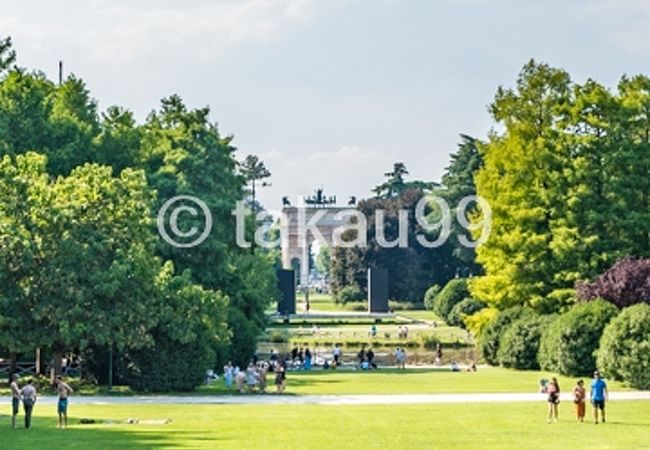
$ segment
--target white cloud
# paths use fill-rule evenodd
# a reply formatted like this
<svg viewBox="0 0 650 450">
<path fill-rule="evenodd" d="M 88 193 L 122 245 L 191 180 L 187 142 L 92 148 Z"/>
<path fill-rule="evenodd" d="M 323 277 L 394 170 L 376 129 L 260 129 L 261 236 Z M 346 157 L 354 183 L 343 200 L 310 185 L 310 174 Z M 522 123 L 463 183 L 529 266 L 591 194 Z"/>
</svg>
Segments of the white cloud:
<svg viewBox="0 0 650 450">
<path fill-rule="evenodd" d="M 340 164 L 354 164 L 368 162 L 372 161 L 379 156 L 377 152 L 362 149 L 360 146 L 355 145 L 351 146 L 347 145 L 343 145 L 337 150 L 330 152 L 317 151 L 310 154 L 308 158 L 310 162 L 319 163 L 333 161 L 340 167 Z"/>
<path fill-rule="evenodd" d="M 627 53 L 634 55 L 645 55 L 650 49 L 650 29 L 647 25 L 650 21 L 650 3 L 646 0 L 600 0 L 593 2 L 582 2 L 579 9 L 578 15 L 591 23 L 593 27 L 603 31 L 608 40 Z"/>
<path fill-rule="evenodd" d="M 351 195 L 359 199 L 367 197 L 372 187 L 381 182 L 384 173 L 391 169 L 393 161 L 392 157 L 374 150 L 365 149 L 357 145 L 342 145 L 341 147 L 328 151 L 319 150 L 289 157 L 276 150 L 258 154 L 272 173 L 272 187 L 260 192 L 260 198 L 264 205 L 271 208 L 277 207 L 282 196 L 287 196 L 294 204 L 299 203 L 301 197 L 313 194 L 313 189 L 322 188 L 327 196 L 337 195 L 339 203 L 345 203 Z"/>
<path fill-rule="evenodd" d="M 201 60 L 208 61 L 233 45 L 251 41 L 269 41 L 284 33 L 291 25 L 306 22 L 312 17 L 314 5 L 306 0 L 244 0 L 195 5 L 188 3 L 181 6 L 148 8 L 133 6 L 114 6 L 108 3 L 98 2 L 81 17 L 66 15 L 54 20 L 46 15 L 13 16 L 5 11 L 5 18 L 0 19 L 0 29 L 2 33 L 14 36 L 16 42 L 33 48 L 54 47 L 58 39 L 81 49 L 93 63 L 128 63 L 140 58 L 164 57 L 171 52 L 182 52 Z"/>
</svg>

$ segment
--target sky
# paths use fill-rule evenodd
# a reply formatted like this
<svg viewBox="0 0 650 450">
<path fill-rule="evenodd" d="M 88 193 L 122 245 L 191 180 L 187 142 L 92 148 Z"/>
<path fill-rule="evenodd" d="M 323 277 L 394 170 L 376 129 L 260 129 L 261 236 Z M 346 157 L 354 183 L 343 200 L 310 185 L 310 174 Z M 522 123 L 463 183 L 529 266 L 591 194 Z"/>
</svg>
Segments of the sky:
<svg viewBox="0 0 650 450">
<path fill-rule="evenodd" d="M 412 179 L 439 180 L 462 133 L 483 139 L 494 125 L 486 109 L 499 86 L 513 86 L 520 68 L 531 58 L 566 69 L 577 82 L 591 77 L 614 89 L 622 74 L 650 73 L 650 2 L 643 0 L 542 0 L 520 1 L 480 0 L 302 0 L 176 1 L 164 0 L 100 1 L 3 1 L 0 17 L 0 36 L 12 35 L 20 66 L 41 70 L 56 80 L 59 60 L 64 61 L 64 70 L 84 79 L 102 111 L 113 104 L 127 107 L 142 121 L 163 97 L 178 93 L 190 107 L 211 106 L 211 117 L 223 135 L 233 135 L 240 160 L 247 154 L 258 154 L 272 173 L 271 186 L 260 189 L 259 198 L 268 209 L 280 209 L 283 195 L 295 202 L 319 188 L 345 202 L 349 196 L 368 197 L 372 188 L 380 183 L 395 161 L 405 162 Z"/>
</svg>

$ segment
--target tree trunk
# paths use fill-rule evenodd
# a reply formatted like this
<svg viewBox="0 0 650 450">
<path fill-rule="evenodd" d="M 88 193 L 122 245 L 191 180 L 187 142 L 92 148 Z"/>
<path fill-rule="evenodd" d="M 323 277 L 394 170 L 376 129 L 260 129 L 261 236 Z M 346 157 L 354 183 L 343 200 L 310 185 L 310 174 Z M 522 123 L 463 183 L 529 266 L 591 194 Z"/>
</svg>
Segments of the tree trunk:
<svg viewBox="0 0 650 450">
<path fill-rule="evenodd" d="M 56 377 L 62 374 L 62 366 L 63 352 L 60 350 L 55 350 L 53 353 L 52 366 L 51 364 L 50 376 L 51 382 L 54 383 Z"/>
</svg>

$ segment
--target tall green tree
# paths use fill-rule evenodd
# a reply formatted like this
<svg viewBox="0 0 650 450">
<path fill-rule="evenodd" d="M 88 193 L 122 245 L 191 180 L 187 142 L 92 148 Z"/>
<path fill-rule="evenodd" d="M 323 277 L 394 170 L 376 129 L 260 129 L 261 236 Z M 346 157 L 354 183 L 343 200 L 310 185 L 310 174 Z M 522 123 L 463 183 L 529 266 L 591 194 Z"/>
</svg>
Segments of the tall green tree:
<svg viewBox="0 0 650 450">
<path fill-rule="evenodd" d="M 118 175 L 124 169 L 130 167 L 138 167 L 143 132 L 136 122 L 132 112 L 116 106 L 108 107 L 106 112 L 102 113 L 99 125 L 99 132 L 95 137 L 93 142 L 94 148 L 93 162 L 103 165 L 107 165 L 113 168 L 114 175 Z"/>
<path fill-rule="evenodd" d="M 481 267 L 476 262 L 475 248 L 461 244 L 461 235 L 468 241 L 472 241 L 473 239 L 469 230 L 461 225 L 456 219 L 458 213 L 465 214 L 469 223 L 473 215 L 477 213 L 477 207 L 475 202 L 470 203 L 460 211 L 463 199 L 476 195 L 476 189 L 474 178 L 482 163 L 482 158 L 478 148 L 479 141 L 472 137 L 461 133 L 457 151 L 451 154 L 451 161 L 442 178 L 442 185 L 434 191 L 434 195 L 438 195 L 446 201 L 450 209 L 450 213 L 452 218 L 450 234 L 448 239 L 453 248 L 453 256 L 458 261 L 457 273 L 462 276 L 475 275 L 481 273 Z"/>
<path fill-rule="evenodd" d="M 395 162 L 393 168 L 393 170 L 384 174 L 388 178 L 385 182 L 375 187 L 372 191 L 380 198 L 389 198 L 398 196 L 409 189 L 414 189 L 427 190 L 434 187 L 435 183 L 418 180 L 410 181 L 405 181 L 405 176 L 409 174 L 408 170 L 403 162 Z"/>
<path fill-rule="evenodd" d="M 71 75 L 61 86 L 56 86 L 41 73 L 29 73 L 22 69 L 14 69 L 9 72 L 0 85 L 0 154 L 18 155 L 33 150 L 48 156 L 48 172 L 53 175 L 67 175 L 75 167 L 86 162 L 93 162 L 93 148 L 92 141 L 99 132 L 99 125 L 95 102 L 91 97 L 83 82 Z"/>
<path fill-rule="evenodd" d="M 262 161 L 255 155 L 247 155 L 243 162 L 240 165 L 240 171 L 246 182 L 250 184 L 250 193 L 252 198 L 251 202 L 253 210 L 256 211 L 259 209 L 256 201 L 256 190 L 259 182 L 261 186 L 269 186 L 267 182 L 263 181 L 271 176 L 270 172 Z"/>
<path fill-rule="evenodd" d="M 14 49 L 13 51 L 11 37 L 7 37 L 0 40 L 0 73 L 11 67 L 10 66 L 16 62 L 16 53 Z"/>
<path fill-rule="evenodd" d="M 475 177 L 478 192 L 490 204 L 492 211 L 492 230 L 488 241 L 477 249 L 477 260 L 484 267 L 486 274 L 473 280 L 472 292 L 475 297 L 501 308 L 519 304 L 540 304 L 555 289 L 568 287 L 566 281 L 556 279 L 556 275 L 563 272 L 556 254 L 572 250 L 567 237 L 556 242 L 552 229 L 554 220 L 564 216 L 566 186 L 562 185 L 561 174 L 565 162 L 557 150 L 562 145 L 562 131 L 557 125 L 559 111 L 568 103 L 570 94 L 570 78 L 566 72 L 530 60 L 520 73 L 515 89 L 499 88 L 490 109 L 495 122 L 506 130 L 500 134 L 493 132 L 485 145 L 481 147 L 484 164 Z"/>
<path fill-rule="evenodd" d="M 112 177 L 111 168 L 88 165 L 78 167 L 68 176 L 52 180 L 47 176 L 45 157 L 34 153 L 13 157 L 5 156 L 2 161 L 0 188 L 3 194 L 13 195 L 18 203 L 9 203 L 0 216 L 0 240 L 8 244 L 7 251 L 3 250 L 0 271 L 5 281 L 1 315 L 13 318 L 1 335 L 19 329 L 21 347 L 50 349 L 54 356 L 54 371 L 59 373 L 61 356 L 66 351 L 82 349 L 93 344 L 135 349 L 152 341 L 148 331 L 156 323 L 154 282 L 161 265 L 154 255 L 155 248 L 150 213 L 153 197 L 142 172 L 130 170 L 123 172 L 119 179 Z"/>
<path fill-rule="evenodd" d="M 257 335 L 264 329 L 266 305 L 275 297 L 275 275 L 272 262 L 266 254 L 257 255 L 237 246 L 235 240 L 235 220 L 232 214 L 237 201 L 244 199 L 245 178 L 237 172 L 237 163 L 234 157 L 235 147 L 231 145 L 232 138 L 221 136 L 215 124 L 209 123 L 209 108 L 189 110 L 177 95 L 162 100 L 161 110 L 152 113 L 143 129 L 143 140 L 140 160 L 147 171 L 150 184 L 159 192 L 156 210 L 167 200 L 178 195 L 191 195 L 203 201 L 209 208 L 213 221 L 212 231 L 204 242 L 194 248 L 177 248 L 165 242 L 160 243 L 159 251 L 164 260 L 172 260 L 177 271 L 190 270 L 193 281 L 207 289 L 218 290 L 229 297 L 228 323 L 234 334 L 229 354 L 220 356 L 235 358 L 239 364 L 244 363 L 255 352 Z M 179 222 L 179 229 L 189 229 L 194 226 L 202 230 L 204 218 L 181 215 Z"/>
<path fill-rule="evenodd" d="M 500 133 L 493 132 L 486 144 L 478 146 L 485 163 L 476 175 L 477 190 L 492 206 L 492 232 L 488 241 L 478 249 L 477 258 L 487 273 L 472 282 L 472 294 L 501 309 L 516 304 L 532 305 L 543 311 L 558 310 L 573 299 L 575 282 L 592 278 L 622 256 L 643 256 L 648 254 L 648 173 L 650 157 L 646 130 L 650 129 L 648 118 L 648 81 L 643 77 L 623 78 L 617 93 L 613 94 L 592 79 L 580 84 L 571 83 L 567 72 L 531 61 L 522 70 L 515 89 L 499 89 L 491 108 L 494 120 L 504 130 Z"/>
</svg>

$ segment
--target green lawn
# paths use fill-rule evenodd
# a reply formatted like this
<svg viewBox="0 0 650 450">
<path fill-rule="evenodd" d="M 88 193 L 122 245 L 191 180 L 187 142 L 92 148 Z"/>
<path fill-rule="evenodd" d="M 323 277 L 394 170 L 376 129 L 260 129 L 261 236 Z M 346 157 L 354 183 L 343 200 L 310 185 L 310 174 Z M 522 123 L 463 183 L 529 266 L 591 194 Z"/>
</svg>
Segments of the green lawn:
<svg viewBox="0 0 650 450">
<path fill-rule="evenodd" d="M 432 336 L 444 344 L 458 343 L 469 344 L 472 340 L 465 331 L 457 327 L 441 326 L 435 327 L 425 324 L 408 324 L 409 335 L 407 340 L 398 338 L 398 329 L 401 325 L 381 323 L 376 325 L 378 335 L 373 339 L 370 334 L 371 324 L 365 325 L 348 325 L 328 326 L 320 327 L 317 332 L 311 327 L 297 327 L 284 328 L 291 343 L 298 345 L 314 346 L 339 344 L 356 346 L 362 344 L 371 345 L 394 346 L 399 345 L 418 346 L 422 344 L 421 336 Z M 273 330 L 281 330 L 282 328 L 275 326 Z"/>
<path fill-rule="evenodd" d="M 287 392 L 291 394 L 412 394 L 425 393 L 536 392 L 540 378 L 550 379 L 554 374 L 536 371 L 518 371 L 499 368 L 485 368 L 475 372 L 452 372 L 448 369 L 409 369 L 405 371 L 398 370 L 358 371 L 333 371 L 289 372 Z M 211 386 L 199 388 L 199 393 L 229 393 L 220 381 Z M 560 376 L 558 380 L 563 391 L 571 390 L 578 379 Z M 620 390 L 627 389 L 620 383 L 608 381 L 610 390 Z"/>
<path fill-rule="evenodd" d="M 445 367 L 438 369 L 408 369 L 404 371 L 396 369 L 382 369 L 375 371 L 364 371 L 338 370 L 290 371 L 287 376 L 287 395 L 344 394 L 417 394 L 421 393 L 536 392 L 540 378 L 548 379 L 555 374 L 538 371 L 519 371 L 500 368 L 479 368 L 478 372 L 452 372 Z M 196 391 L 179 395 L 209 395 L 236 394 L 235 390 L 226 387 L 222 379 L 208 386 L 200 386 Z M 562 390 L 567 391 L 573 387 L 577 379 L 573 377 L 558 376 Z M 118 386 L 111 395 L 118 396 L 133 395 L 130 389 Z M 626 386 L 618 382 L 608 381 L 610 390 L 628 390 Z M 84 391 L 82 395 L 107 395 L 105 388 Z M 8 387 L 0 388 L 0 395 L 9 395 Z M 272 386 L 272 375 L 268 376 L 268 384 Z M 52 395 L 52 391 L 41 393 Z"/>
<path fill-rule="evenodd" d="M 342 305 L 336 304 L 333 298 L 330 294 L 324 294 L 310 293 L 310 311 L 343 311 L 344 309 Z M 296 299 L 298 303 L 302 303 L 304 298 L 304 294 L 299 294 Z"/>
<path fill-rule="evenodd" d="M 396 314 L 403 317 L 417 320 L 421 320 L 433 322 L 437 322 L 438 325 L 444 325 L 444 321 L 437 316 L 433 311 L 427 310 L 408 310 L 404 311 L 396 311 Z"/>
<path fill-rule="evenodd" d="M 120 449 L 315 449 L 448 449 L 549 450 L 564 449 L 581 450 L 648 449 L 650 414 L 649 401 L 611 402 L 608 406 L 608 424 L 574 423 L 571 404 L 560 404 L 560 422 L 550 425 L 545 422 L 546 403 L 415 405 L 330 406 L 320 405 L 150 405 L 138 406 L 98 405 L 87 406 L 75 405 L 73 400 L 70 407 L 73 426 L 64 432 L 55 429 L 54 406 L 37 406 L 33 430 L 10 429 L 7 415 L 3 416 L 0 437 L 1 447 L 13 450 L 50 449 Z M 169 425 L 139 425 L 113 424 L 78 425 L 80 417 L 108 420 L 122 421 L 128 418 L 151 419 L 172 418 Z"/>
</svg>

